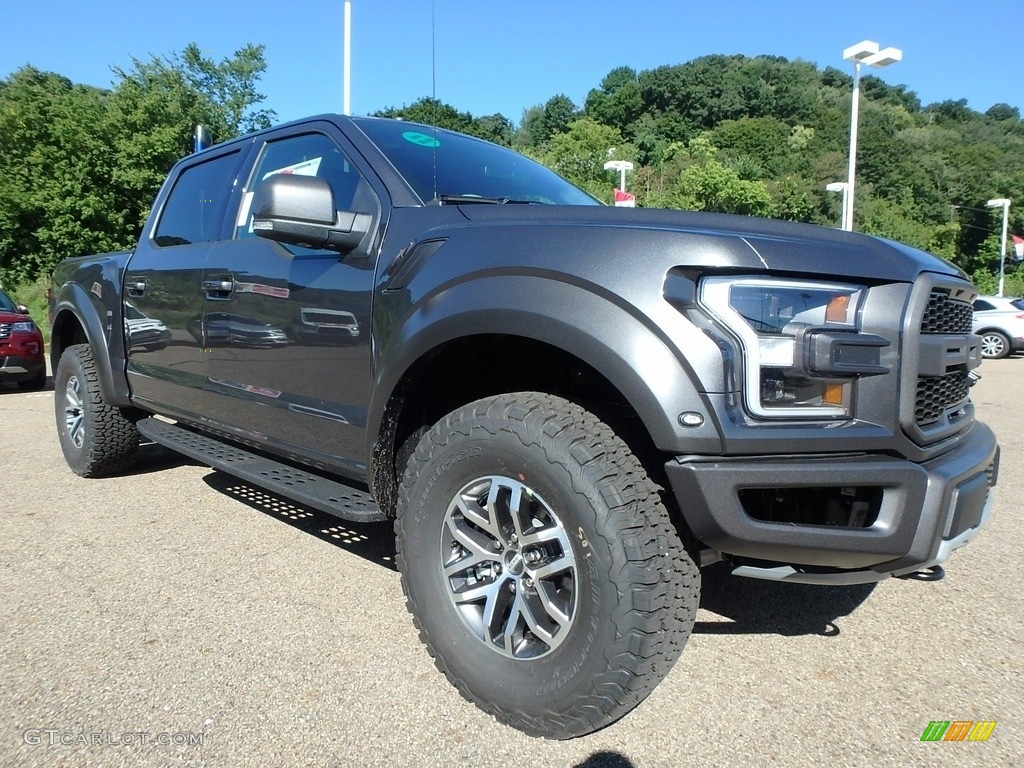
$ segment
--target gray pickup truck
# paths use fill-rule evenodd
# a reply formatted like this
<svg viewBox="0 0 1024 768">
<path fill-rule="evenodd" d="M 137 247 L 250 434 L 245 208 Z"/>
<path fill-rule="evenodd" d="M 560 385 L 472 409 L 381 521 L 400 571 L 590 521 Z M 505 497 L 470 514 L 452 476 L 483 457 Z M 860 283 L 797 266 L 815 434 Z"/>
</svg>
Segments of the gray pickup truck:
<svg viewBox="0 0 1024 768">
<path fill-rule="evenodd" d="M 398 563 L 409 609 L 436 664 L 467 698 L 502 721 L 532 734 L 560 739 L 591 732 L 630 712 L 667 674 L 690 634 L 699 602 L 701 567 L 723 560 L 737 575 L 802 583 L 847 585 L 901 576 L 937 579 L 950 552 L 971 540 L 986 522 L 999 461 L 993 431 L 976 420 L 969 394 L 981 356 L 971 328 L 975 289 L 958 269 L 932 255 L 886 240 L 807 225 L 721 215 L 605 207 L 542 166 L 510 151 L 460 134 L 400 121 L 322 115 L 241 138 L 185 158 L 172 169 L 134 251 L 65 260 L 53 274 L 52 347 L 59 441 L 70 468 L 87 478 L 126 470 L 142 440 L 158 443 L 297 502 L 354 521 L 394 520 Z"/>
</svg>

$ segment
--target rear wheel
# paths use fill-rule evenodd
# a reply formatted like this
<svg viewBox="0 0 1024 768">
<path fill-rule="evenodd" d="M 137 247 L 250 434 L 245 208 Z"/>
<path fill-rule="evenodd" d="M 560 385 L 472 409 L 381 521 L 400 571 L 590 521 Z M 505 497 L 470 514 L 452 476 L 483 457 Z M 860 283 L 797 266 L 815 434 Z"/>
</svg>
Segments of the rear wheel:
<svg viewBox="0 0 1024 768">
<path fill-rule="evenodd" d="M 983 358 L 994 359 L 1002 358 L 1008 355 L 1010 350 L 1010 342 L 1008 337 L 1004 334 L 995 330 L 989 330 L 981 333 L 981 353 Z"/>
<path fill-rule="evenodd" d="M 88 343 L 69 346 L 61 356 L 54 378 L 54 398 L 56 422 L 61 448 L 69 467 L 77 474 L 84 477 L 101 477 L 117 473 L 129 467 L 134 460 L 140 439 L 135 423 L 126 417 L 121 409 L 106 402 L 101 390 L 94 360 Z"/>
<path fill-rule="evenodd" d="M 452 412 L 426 433 L 411 456 L 401 485 L 396 534 L 399 566 L 410 611 L 436 664 L 465 697 L 496 718 L 533 735 L 564 739 L 594 731 L 625 715 L 653 690 L 675 662 L 692 629 L 699 597 L 699 572 L 683 547 L 655 486 L 638 460 L 608 426 L 575 404 L 543 393 L 515 393 L 478 401 Z"/>
</svg>

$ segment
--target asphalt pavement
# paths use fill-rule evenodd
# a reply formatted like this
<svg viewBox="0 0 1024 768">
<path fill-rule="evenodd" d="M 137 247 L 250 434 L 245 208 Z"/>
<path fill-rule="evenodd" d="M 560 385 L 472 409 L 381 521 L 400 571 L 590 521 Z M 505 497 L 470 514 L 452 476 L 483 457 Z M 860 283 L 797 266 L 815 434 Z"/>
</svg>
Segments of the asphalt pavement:
<svg viewBox="0 0 1024 768">
<path fill-rule="evenodd" d="M 945 580 L 933 583 L 891 580 L 872 587 L 809 587 L 739 579 L 717 565 L 705 570 L 702 606 L 686 652 L 665 681 L 633 713 L 599 733 L 565 742 L 543 741 L 500 725 L 461 698 L 433 667 L 404 608 L 389 524 L 355 525 L 303 508 L 153 446 L 144 446 L 135 473 L 104 480 L 81 480 L 66 468 L 55 437 L 52 392 L 25 393 L 0 384 L 0 766 L 485 766 L 618 768 L 656 766 L 1024 766 L 1024 530 L 1018 506 L 1024 486 L 1024 357 L 985 362 L 973 394 L 980 417 L 994 427 L 1003 448 L 994 513 L 984 533 L 948 561 Z M 996 721 L 986 742 L 921 742 L 922 732 L 933 721 Z"/>
</svg>

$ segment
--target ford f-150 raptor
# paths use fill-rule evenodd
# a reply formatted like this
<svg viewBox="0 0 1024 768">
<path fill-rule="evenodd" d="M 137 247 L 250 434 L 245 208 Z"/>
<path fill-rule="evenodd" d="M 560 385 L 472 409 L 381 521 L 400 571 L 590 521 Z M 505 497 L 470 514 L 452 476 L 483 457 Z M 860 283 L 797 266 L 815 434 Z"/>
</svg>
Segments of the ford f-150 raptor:
<svg viewBox="0 0 1024 768">
<path fill-rule="evenodd" d="M 723 560 L 740 576 L 818 584 L 852 584 L 910 575 L 935 579 L 950 553 L 973 538 L 987 521 L 999 452 L 991 429 L 976 420 L 969 394 L 981 356 L 971 328 L 975 288 L 948 262 L 895 242 L 809 225 L 714 214 L 606 207 L 537 163 L 479 139 L 402 121 L 322 115 L 240 138 L 184 158 L 170 171 L 134 251 L 66 259 L 53 274 L 52 353 L 58 438 L 70 468 L 89 478 L 127 469 L 141 440 L 153 441 L 301 503 L 355 521 L 394 520 L 398 564 L 409 609 L 436 664 L 467 698 L 502 721 L 533 734 L 561 738 L 592 732 L 627 713 L 657 685 L 677 658 L 695 622 L 702 565 Z M 159 331 L 151 340 L 132 330 L 141 317 Z"/>
</svg>

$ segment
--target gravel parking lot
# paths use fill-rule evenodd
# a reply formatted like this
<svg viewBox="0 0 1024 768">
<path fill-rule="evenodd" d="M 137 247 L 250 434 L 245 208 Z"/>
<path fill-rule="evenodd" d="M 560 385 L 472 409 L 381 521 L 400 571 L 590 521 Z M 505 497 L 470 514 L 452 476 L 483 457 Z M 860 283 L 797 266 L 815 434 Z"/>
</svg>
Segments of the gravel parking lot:
<svg viewBox="0 0 1024 768">
<path fill-rule="evenodd" d="M 872 587 L 803 587 L 737 579 L 719 566 L 706 570 L 701 612 L 685 654 L 664 683 L 632 714 L 598 734 L 566 742 L 540 741 L 499 725 L 462 699 L 434 669 L 405 612 L 389 524 L 356 526 L 304 509 L 153 446 L 145 446 L 137 473 L 107 480 L 79 480 L 64 465 L 53 428 L 52 392 L 24 393 L 0 385 L 0 520 L 0 764 L 7 766 L 384 766 L 579 766 L 598 767 L 710 765 L 793 766 L 1024 765 L 1024 578 L 1021 573 L 1024 530 L 1016 506 L 1024 493 L 1024 358 L 985 361 L 974 396 L 981 417 L 995 428 L 1004 451 L 995 508 L 989 527 L 971 546 L 954 554 L 942 582 L 891 581 Z M 921 733 L 931 720 L 995 720 L 999 724 L 985 743 L 921 743 Z"/>
</svg>

